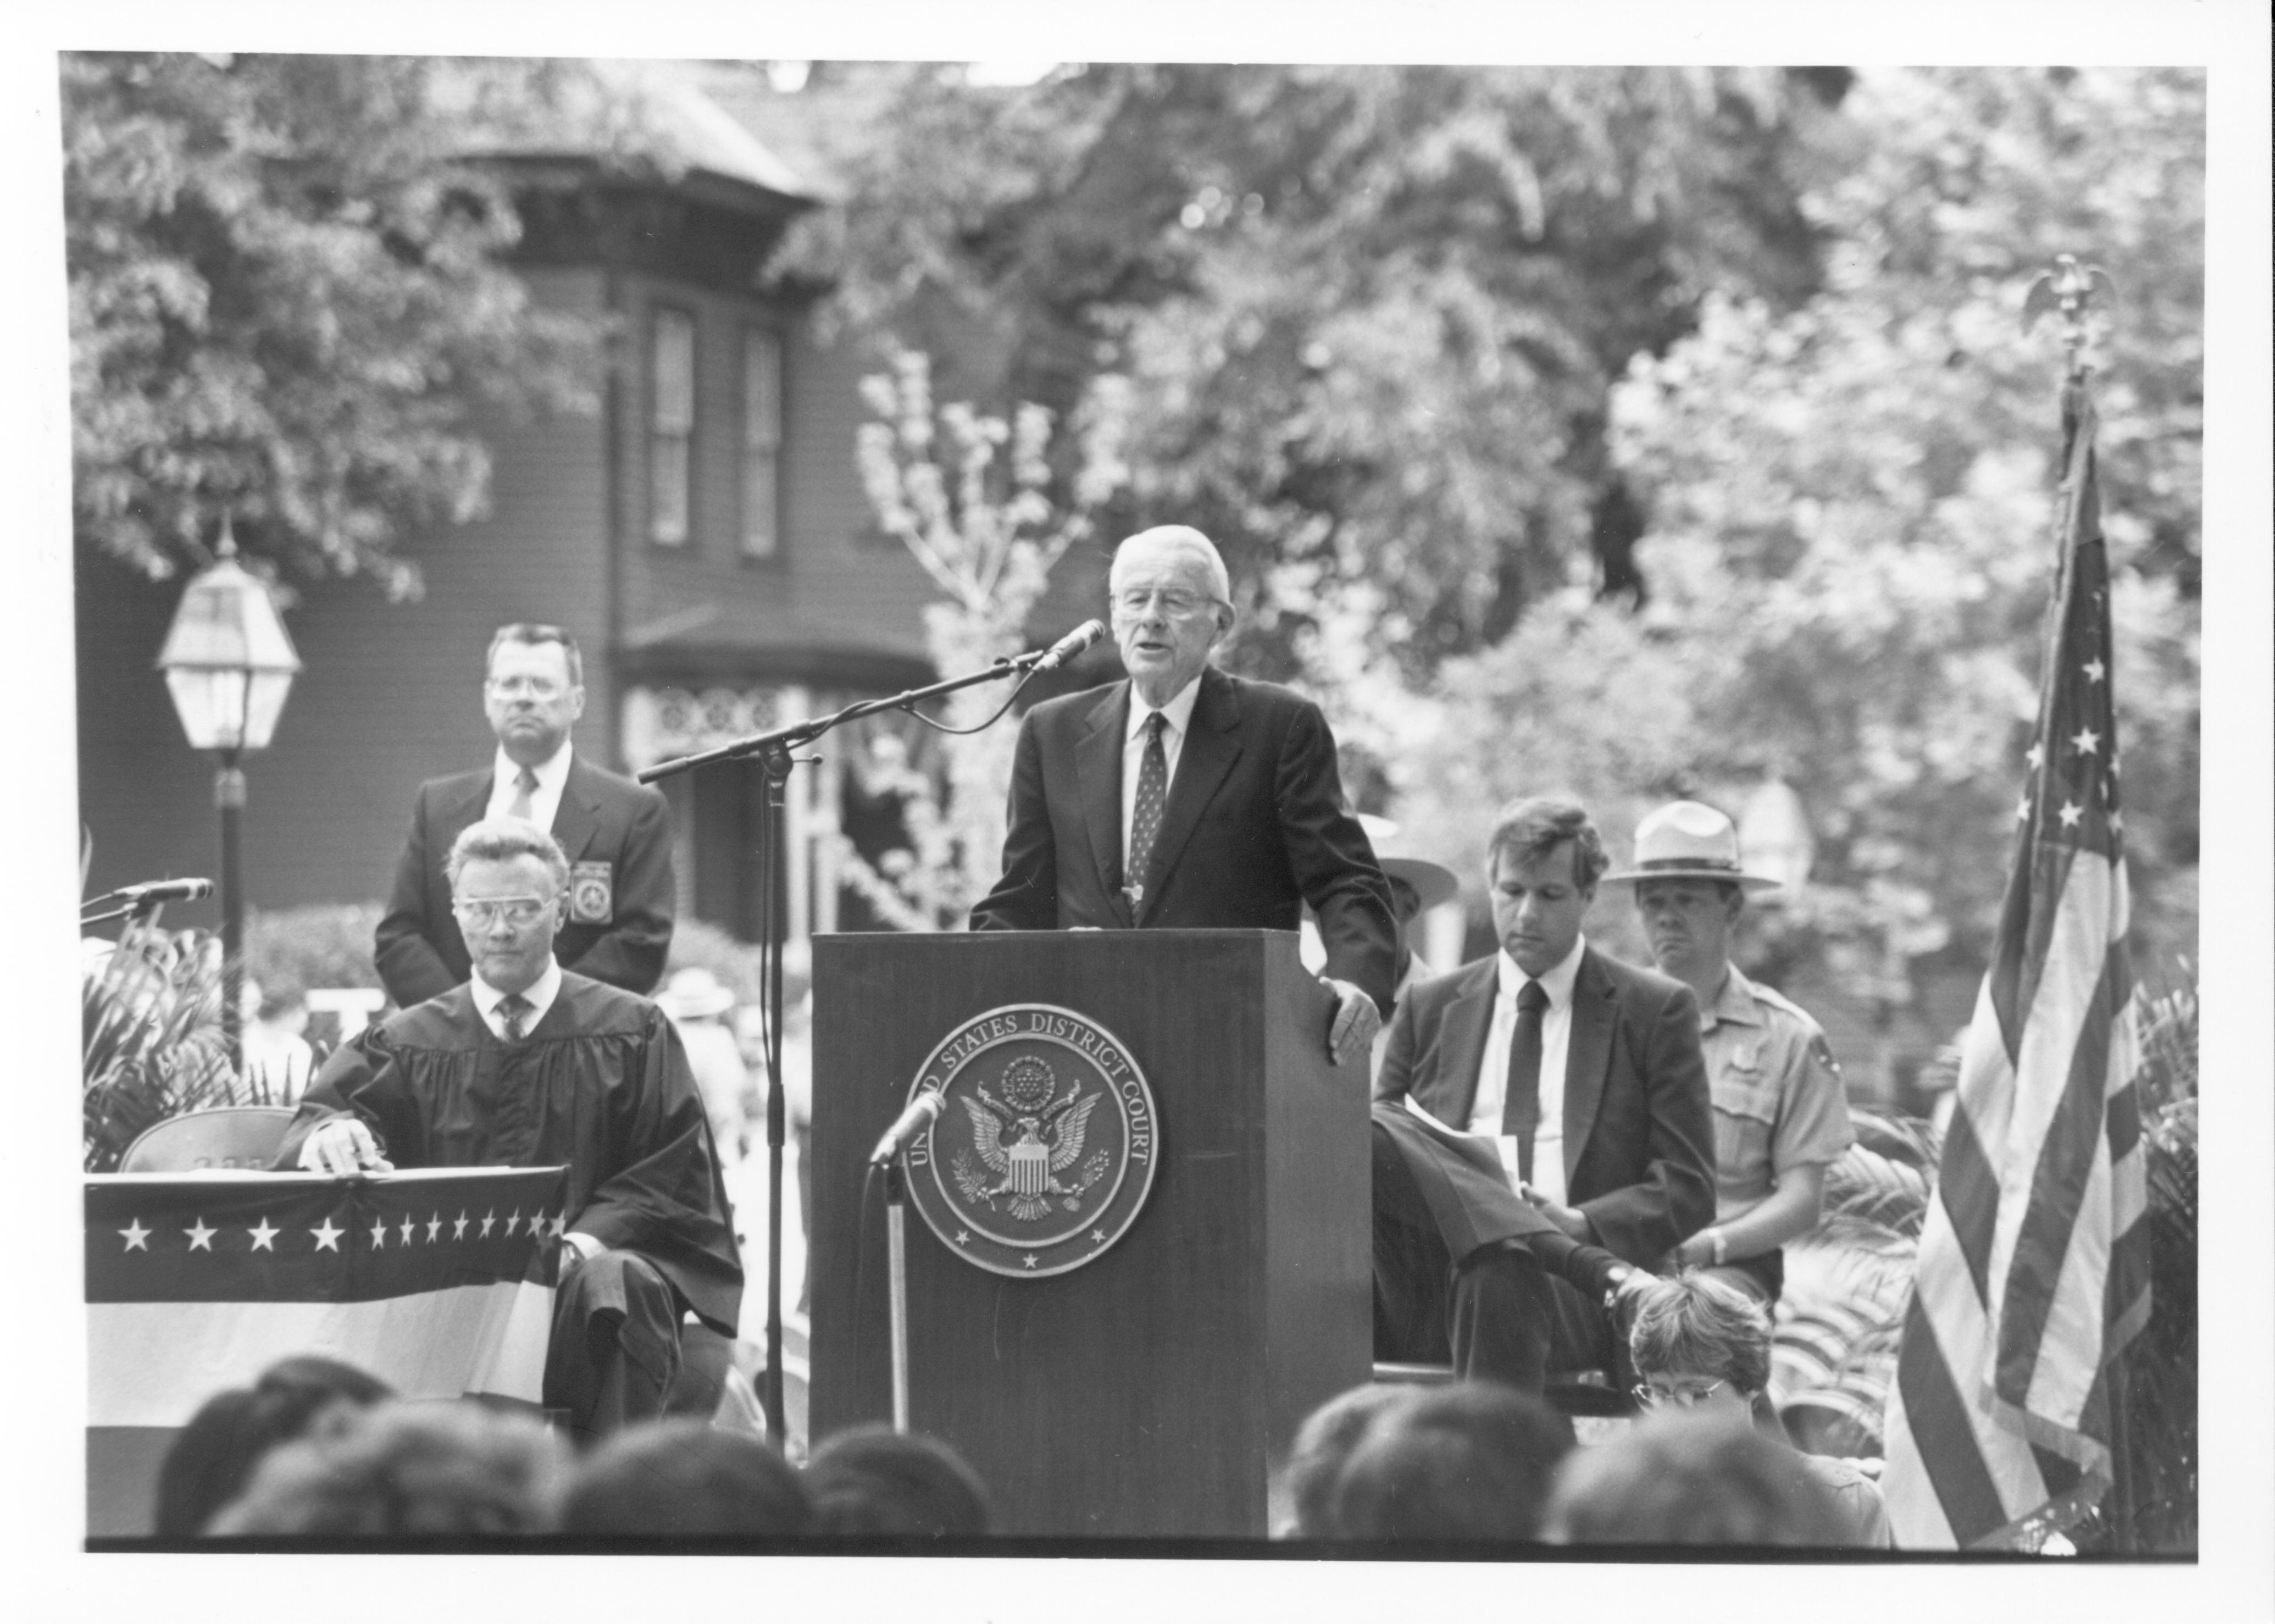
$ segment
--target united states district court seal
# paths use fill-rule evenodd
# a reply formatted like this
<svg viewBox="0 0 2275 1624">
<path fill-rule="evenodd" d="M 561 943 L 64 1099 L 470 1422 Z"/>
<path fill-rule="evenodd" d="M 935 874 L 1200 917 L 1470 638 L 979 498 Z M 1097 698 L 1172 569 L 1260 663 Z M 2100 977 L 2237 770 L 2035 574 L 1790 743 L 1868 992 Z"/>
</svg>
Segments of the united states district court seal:
<svg viewBox="0 0 2275 1624">
<path fill-rule="evenodd" d="M 979 1267 L 1017 1279 L 1062 1274 L 1095 1260 L 1125 1235 L 1150 1193 L 1160 1152 L 1159 1125 L 1151 1089 L 1124 1045 L 1098 1023 L 1069 1008 L 1039 1003 L 993 1008 L 964 1023 L 936 1046 L 911 1087 L 910 1098 L 935 1088 L 944 1095 L 942 1114 L 908 1150 L 910 1198 L 943 1245 Z"/>
</svg>

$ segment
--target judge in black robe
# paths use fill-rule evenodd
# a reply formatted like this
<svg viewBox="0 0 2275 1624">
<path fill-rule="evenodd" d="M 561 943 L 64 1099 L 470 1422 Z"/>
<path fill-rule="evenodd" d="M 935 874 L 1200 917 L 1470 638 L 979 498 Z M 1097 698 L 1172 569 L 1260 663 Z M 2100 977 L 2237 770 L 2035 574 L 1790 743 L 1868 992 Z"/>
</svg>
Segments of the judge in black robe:
<svg viewBox="0 0 2275 1624">
<path fill-rule="evenodd" d="M 719 1162 L 698 1089 L 676 1031 L 654 1003 L 555 965 L 545 920 L 492 920 L 486 929 L 509 943 L 499 980 L 512 982 L 511 957 L 527 966 L 543 937 L 542 970 L 516 992 L 542 1007 L 518 1042 L 493 1029 L 499 991 L 486 981 L 478 958 L 474 979 L 367 1029 L 332 1054 L 303 1100 L 275 1163 L 279 1168 L 333 1165 L 302 1152 L 325 1123 L 352 1116 L 361 1165 L 406 1167 L 566 1165 L 564 1278 L 556 1298 L 544 1401 L 567 1409 L 580 1439 L 661 1414 L 679 1368 L 679 1329 L 686 1310 L 725 1337 L 735 1333 L 744 1278 Z M 548 865 L 533 858 L 482 861 L 458 864 L 477 884 L 485 875 L 533 876 L 523 890 L 542 894 Z M 461 837 L 454 865 L 469 844 L 497 824 L 479 823 Z"/>
</svg>

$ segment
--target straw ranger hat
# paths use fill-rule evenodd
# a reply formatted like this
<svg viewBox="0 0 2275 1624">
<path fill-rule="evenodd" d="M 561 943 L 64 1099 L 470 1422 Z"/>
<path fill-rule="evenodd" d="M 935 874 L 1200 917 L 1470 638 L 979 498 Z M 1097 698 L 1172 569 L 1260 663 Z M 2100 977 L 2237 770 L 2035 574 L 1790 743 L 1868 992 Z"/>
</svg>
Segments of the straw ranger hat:
<svg viewBox="0 0 2275 1624">
<path fill-rule="evenodd" d="M 1458 889 L 1458 880 L 1451 871 L 1431 860 L 1399 853 L 1399 824 L 1372 814 L 1359 813 L 1359 820 L 1373 848 L 1379 865 L 1387 876 L 1399 880 L 1413 888 L 1419 900 L 1417 912 L 1425 912 L 1454 898 Z"/>
<path fill-rule="evenodd" d="M 1736 827 L 1727 815 L 1710 806 L 1692 801 L 1676 801 L 1655 809 L 1640 822 L 1635 835 L 1635 868 L 1605 876 L 1604 884 L 1639 883 L 1650 880 L 1689 879 L 1730 881 L 1750 892 L 1778 888 L 1778 880 L 1742 871 Z"/>
</svg>

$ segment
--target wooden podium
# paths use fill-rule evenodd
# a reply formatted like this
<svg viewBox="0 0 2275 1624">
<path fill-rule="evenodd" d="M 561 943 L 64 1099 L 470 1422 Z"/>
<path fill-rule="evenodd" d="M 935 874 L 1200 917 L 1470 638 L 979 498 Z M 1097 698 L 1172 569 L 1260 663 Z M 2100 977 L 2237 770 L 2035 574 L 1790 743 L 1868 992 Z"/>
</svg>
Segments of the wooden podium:
<svg viewBox="0 0 2275 1624">
<path fill-rule="evenodd" d="M 1295 934 L 1261 930 L 824 935 L 814 941 L 812 1438 L 891 1415 L 885 1182 L 865 1165 L 939 1044 L 980 1015 L 1009 1006 L 1050 1005 L 1077 1014 L 1120 1039 L 1152 1091 L 1159 1139 L 1150 1193 L 1117 1242 L 1062 1273 L 1032 1279 L 989 1272 L 941 1242 L 911 1204 L 907 1213 L 911 1426 L 962 1451 L 990 1486 L 1001 1533 L 1015 1535 L 1264 1537 L 1268 1480 L 1305 1413 L 1371 1373 L 1368 1084 L 1364 1064 L 1334 1068 L 1325 1050 L 1332 997 L 1300 964 Z"/>
</svg>

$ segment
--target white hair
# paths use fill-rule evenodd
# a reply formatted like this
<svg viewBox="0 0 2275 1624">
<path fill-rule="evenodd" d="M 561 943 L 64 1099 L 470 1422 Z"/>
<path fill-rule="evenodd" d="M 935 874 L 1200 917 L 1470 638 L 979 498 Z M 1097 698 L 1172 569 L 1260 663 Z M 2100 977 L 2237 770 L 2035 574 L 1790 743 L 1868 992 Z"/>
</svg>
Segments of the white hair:
<svg viewBox="0 0 2275 1624">
<path fill-rule="evenodd" d="M 1211 592 L 1217 603 L 1231 608 L 1231 593 L 1228 573 L 1216 546 L 1200 531 L 1189 525 L 1168 525 L 1152 527 L 1128 537 L 1116 548 L 1109 574 L 1109 581 L 1119 572 L 1124 555 L 1133 547 L 1141 544 L 1165 551 L 1182 552 L 1199 561 L 1206 573 Z"/>
</svg>

